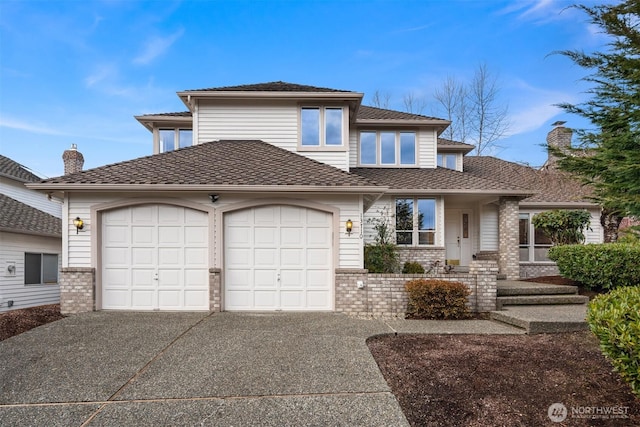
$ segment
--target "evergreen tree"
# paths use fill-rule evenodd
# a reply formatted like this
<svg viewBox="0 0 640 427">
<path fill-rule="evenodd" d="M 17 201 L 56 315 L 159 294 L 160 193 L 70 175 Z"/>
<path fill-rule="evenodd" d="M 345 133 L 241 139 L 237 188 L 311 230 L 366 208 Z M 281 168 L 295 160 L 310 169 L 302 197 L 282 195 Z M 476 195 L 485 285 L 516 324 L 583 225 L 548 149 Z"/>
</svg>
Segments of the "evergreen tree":
<svg viewBox="0 0 640 427">
<path fill-rule="evenodd" d="M 594 84 L 589 91 L 591 98 L 582 104 L 559 104 L 565 111 L 585 117 L 595 126 L 594 130 L 582 129 L 577 131 L 580 146 L 563 152 L 554 150 L 556 155 L 560 156 L 559 166 L 595 188 L 595 199 L 603 206 L 604 210 L 616 214 L 640 216 L 640 0 L 628 0 L 619 4 L 590 7 L 582 5 L 576 6 L 588 15 L 590 21 L 611 37 L 607 51 L 591 53 L 580 51 L 562 51 L 558 53 L 568 57 L 576 64 L 593 72 L 583 80 Z"/>
</svg>

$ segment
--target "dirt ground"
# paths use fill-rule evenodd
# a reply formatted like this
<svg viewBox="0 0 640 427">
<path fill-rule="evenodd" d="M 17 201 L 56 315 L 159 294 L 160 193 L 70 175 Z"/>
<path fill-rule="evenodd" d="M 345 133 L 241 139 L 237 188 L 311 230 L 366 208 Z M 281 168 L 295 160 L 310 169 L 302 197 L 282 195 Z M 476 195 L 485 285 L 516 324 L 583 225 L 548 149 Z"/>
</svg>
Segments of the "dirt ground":
<svg viewBox="0 0 640 427">
<path fill-rule="evenodd" d="M 547 425 L 580 426 L 595 425 L 618 426 L 640 425 L 640 399 L 633 395 L 630 388 L 619 376 L 600 352 L 596 338 L 588 331 L 563 334 L 480 336 L 476 335 L 408 335 L 372 337 L 367 344 L 412 426 L 543 426 Z M 548 415 L 548 408 L 555 403 L 562 403 L 567 409 L 567 419 L 561 424 L 552 423 Z M 610 414 L 606 420 L 601 412 L 595 420 L 587 411 L 613 411 L 615 407 L 618 414 L 629 418 L 614 418 Z"/>
<path fill-rule="evenodd" d="M 4 340 L 12 336 L 17 335 L 28 330 L 47 323 L 62 319 L 64 317 L 60 313 L 60 307 L 58 303 L 53 305 L 46 305 L 10 311 L 0 314 L 0 341 Z"/>
</svg>

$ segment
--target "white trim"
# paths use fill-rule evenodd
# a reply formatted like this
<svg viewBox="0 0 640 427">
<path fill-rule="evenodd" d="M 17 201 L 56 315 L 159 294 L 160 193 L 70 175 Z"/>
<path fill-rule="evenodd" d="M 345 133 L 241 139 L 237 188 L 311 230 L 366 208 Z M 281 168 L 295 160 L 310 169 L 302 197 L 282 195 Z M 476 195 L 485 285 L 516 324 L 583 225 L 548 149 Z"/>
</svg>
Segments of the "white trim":
<svg viewBox="0 0 640 427">
<path fill-rule="evenodd" d="M 318 151 L 328 152 L 348 151 L 349 131 L 348 123 L 349 125 L 348 106 L 340 104 L 336 105 L 327 104 L 327 105 L 310 104 L 306 103 L 300 103 L 297 108 L 298 131 L 297 146 L 297 151 L 301 152 Z M 302 145 L 302 109 L 317 109 L 319 112 L 319 145 Z M 342 112 L 342 140 L 340 145 L 336 145 L 326 144 L 326 124 L 325 117 L 327 109 L 340 109 Z"/>
<path fill-rule="evenodd" d="M 358 129 L 356 134 L 357 146 L 357 167 L 396 168 L 415 168 L 419 166 L 419 148 L 418 138 L 419 133 L 417 129 L 392 130 L 366 129 Z M 361 133 L 375 133 L 375 163 L 367 164 L 361 162 L 362 149 L 361 138 Z M 401 133 L 409 133 L 414 135 L 414 163 L 410 164 L 404 164 L 400 163 L 401 159 Z M 395 163 L 382 163 L 381 133 L 393 133 L 395 138 L 394 143 Z"/>
</svg>

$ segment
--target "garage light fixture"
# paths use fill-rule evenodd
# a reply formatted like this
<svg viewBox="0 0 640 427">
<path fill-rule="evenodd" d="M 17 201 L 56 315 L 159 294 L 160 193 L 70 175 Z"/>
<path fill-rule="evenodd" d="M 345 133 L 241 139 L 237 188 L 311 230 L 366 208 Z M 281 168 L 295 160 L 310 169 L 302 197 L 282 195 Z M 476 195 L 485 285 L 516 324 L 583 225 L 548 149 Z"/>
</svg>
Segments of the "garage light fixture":
<svg viewBox="0 0 640 427">
<path fill-rule="evenodd" d="M 74 226 L 76 227 L 77 233 L 78 235 L 80 229 L 81 230 L 82 230 L 84 226 L 84 222 L 83 221 L 80 217 L 76 217 L 73 221 Z"/>
<path fill-rule="evenodd" d="M 348 219 L 346 222 L 346 229 L 347 235 L 349 235 L 350 237 L 353 227 L 353 223 L 351 219 Z"/>
</svg>

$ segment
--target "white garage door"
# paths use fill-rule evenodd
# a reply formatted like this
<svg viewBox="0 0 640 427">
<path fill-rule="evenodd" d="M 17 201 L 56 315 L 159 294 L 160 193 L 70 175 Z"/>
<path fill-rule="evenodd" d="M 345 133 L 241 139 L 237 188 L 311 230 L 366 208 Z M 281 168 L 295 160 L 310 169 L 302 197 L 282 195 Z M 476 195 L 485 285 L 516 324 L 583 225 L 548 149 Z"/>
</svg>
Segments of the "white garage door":
<svg viewBox="0 0 640 427">
<path fill-rule="evenodd" d="M 143 205 L 104 212 L 102 216 L 102 309 L 144 310 L 209 310 L 208 261 L 208 222 L 206 213 L 182 207 L 167 205 Z"/>
<path fill-rule="evenodd" d="M 325 212 L 294 206 L 264 206 L 229 213 L 225 215 L 225 310 L 331 310 L 333 306 L 332 280 L 332 216 Z"/>
</svg>

